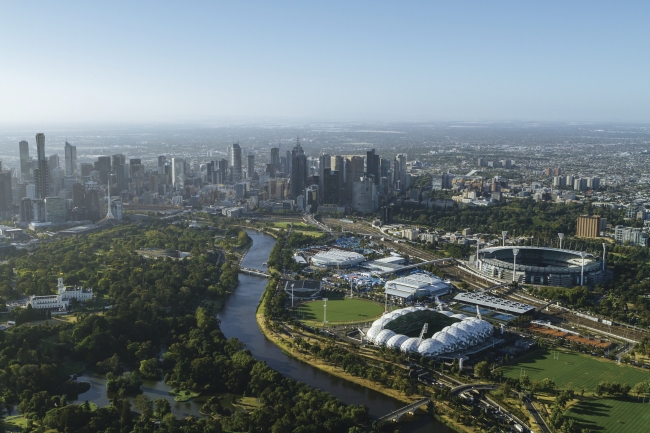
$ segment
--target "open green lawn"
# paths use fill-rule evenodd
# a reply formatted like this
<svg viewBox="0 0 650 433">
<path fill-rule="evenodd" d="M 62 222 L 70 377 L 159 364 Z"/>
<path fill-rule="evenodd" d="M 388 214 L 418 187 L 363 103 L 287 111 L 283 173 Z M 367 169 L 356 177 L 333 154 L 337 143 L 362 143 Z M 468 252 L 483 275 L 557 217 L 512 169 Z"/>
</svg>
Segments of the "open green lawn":
<svg viewBox="0 0 650 433">
<path fill-rule="evenodd" d="M 70 361 L 66 362 L 61 365 L 61 369 L 64 374 L 69 375 L 76 374 L 81 372 L 85 369 L 86 365 L 85 363 L 78 361 Z"/>
<path fill-rule="evenodd" d="M 621 400 L 606 398 L 591 398 L 583 400 L 569 409 L 566 414 L 577 421 L 582 429 L 587 428 L 594 432 L 602 432 L 633 433 L 647 431 L 650 420 L 650 405 L 646 400 L 647 403 L 637 402 L 635 397 L 629 397 L 629 400 Z"/>
<path fill-rule="evenodd" d="M 372 321 L 377 318 L 382 314 L 384 309 L 383 305 L 378 304 L 367 300 L 353 298 L 351 299 L 335 299 L 327 301 L 327 319 L 330 324 L 335 324 Z M 306 303 L 297 308 L 297 312 L 299 319 L 307 323 L 316 325 L 322 324 L 324 312 L 323 301 L 318 300 Z"/>
<path fill-rule="evenodd" d="M 318 231 L 320 230 L 315 227 L 302 222 L 274 222 L 273 225 L 274 227 L 286 229 L 288 230 L 291 226 L 293 223 L 293 229 L 300 230 L 314 231 Z"/>
<path fill-rule="evenodd" d="M 557 386 L 562 389 L 570 388 L 577 392 L 582 390 L 593 391 L 600 381 L 626 383 L 633 387 L 636 383 L 650 379 L 650 372 L 623 364 L 619 365 L 615 362 L 602 358 L 570 352 L 559 351 L 559 359 L 553 359 L 552 351 L 537 350 L 517 360 L 515 365 L 503 368 L 504 376 L 518 378 L 524 368 L 526 374 L 532 380 L 540 381 L 545 378 L 553 379 Z"/>
<path fill-rule="evenodd" d="M 27 420 L 24 416 L 20 415 L 12 415 L 4 418 L 4 426 L 6 431 L 15 432 L 20 432 L 27 427 Z"/>
</svg>

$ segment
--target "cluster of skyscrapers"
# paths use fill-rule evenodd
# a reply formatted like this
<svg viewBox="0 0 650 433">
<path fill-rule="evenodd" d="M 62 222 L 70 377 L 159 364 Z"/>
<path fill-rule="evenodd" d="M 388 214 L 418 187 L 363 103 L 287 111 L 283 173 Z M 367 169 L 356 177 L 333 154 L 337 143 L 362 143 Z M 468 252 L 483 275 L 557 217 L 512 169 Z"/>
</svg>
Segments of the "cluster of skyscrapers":
<svg viewBox="0 0 650 433">
<path fill-rule="evenodd" d="M 30 157 L 30 144 L 26 141 L 19 142 L 20 166 L 4 171 L 0 161 L 0 217 L 25 224 L 56 224 L 68 221 L 96 221 L 107 215 L 110 203 L 111 214 L 119 218 L 122 213 L 122 203 L 145 205 L 211 205 L 230 202 L 235 206 L 246 206 L 248 210 L 265 206 L 275 209 L 299 209 L 314 213 L 320 208 L 332 211 L 374 212 L 390 196 L 409 187 L 411 179 L 407 166 L 407 155 L 399 154 L 392 160 L 381 158 L 374 149 L 360 155 L 328 155 L 308 156 L 298 138 L 289 150 L 282 153 L 280 147 L 271 147 L 268 157 L 256 149 L 247 149 L 244 153 L 238 142 L 229 146 L 226 157 L 214 160 L 161 155 L 154 159 L 128 158 L 122 154 L 99 156 L 95 161 L 78 163 L 76 147 L 65 141 L 63 162 L 57 154 L 45 156 L 45 134 L 40 133 L 35 136 L 36 152 L 35 158 Z M 256 168 L 256 156 L 265 161 Z"/>
</svg>

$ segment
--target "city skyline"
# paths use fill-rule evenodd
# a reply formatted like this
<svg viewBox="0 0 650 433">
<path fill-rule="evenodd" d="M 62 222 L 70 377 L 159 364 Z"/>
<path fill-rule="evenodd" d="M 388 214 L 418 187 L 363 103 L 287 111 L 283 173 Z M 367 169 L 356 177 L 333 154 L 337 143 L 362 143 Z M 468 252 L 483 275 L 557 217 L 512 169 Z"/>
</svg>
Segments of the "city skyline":
<svg viewBox="0 0 650 433">
<path fill-rule="evenodd" d="M 650 91 L 646 73 L 650 66 L 647 56 L 645 21 L 650 5 L 638 2 L 584 2 L 529 4 L 467 2 L 456 5 L 420 2 L 395 5 L 387 2 L 321 3 L 278 2 L 208 3 L 177 4 L 172 2 L 91 4 L 71 2 L 51 3 L 5 3 L 0 16 L 0 41 L 5 58 L 0 68 L 1 119 L 3 124 L 52 124 L 83 122 L 133 122 L 396 121 L 491 121 L 508 120 L 650 122 Z M 25 22 L 43 23 L 24 33 Z"/>
</svg>

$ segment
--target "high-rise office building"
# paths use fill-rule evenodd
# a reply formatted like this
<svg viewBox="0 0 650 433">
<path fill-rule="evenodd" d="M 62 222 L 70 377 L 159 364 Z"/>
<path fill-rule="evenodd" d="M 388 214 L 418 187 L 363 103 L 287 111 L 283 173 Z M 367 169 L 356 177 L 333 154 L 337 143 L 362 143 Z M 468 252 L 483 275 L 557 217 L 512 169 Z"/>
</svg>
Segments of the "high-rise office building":
<svg viewBox="0 0 650 433">
<path fill-rule="evenodd" d="M 158 174 L 163 175 L 164 175 L 165 171 L 165 166 L 167 161 L 165 156 L 163 155 L 157 157 L 158 164 L 157 166 Z"/>
<path fill-rule="evenodd" d="M 172 172 L 172 184 L 175 189 L 179 190 L 184 188 L 185 184 L 185 163 L 184 159 L 174 157 L 171 164 Z"/>
<path fill-rule="evenodd" d="M 319 158 L 319 166 L 318 170 L 319 178 L 319 188 L 318 197 L 322 203 L 323 196 L 325 177 L 325 170 L 331 169 L 331 163 L 332 157 L 328 154 L 322 154 Z"/>
<path fill-rule="evenodd" d="M 371 149 L 373 150 L 367 152 L 366 163 L 366 176 L 374 179 L 375 185 L 378 185 L 380 181 L 380 157 L 376 154 L 375 149 Z"/>
<path fill-rule="evenodd" d="M 58 154 L 54 154 L 48 157 L 49 164 L 49 169 L 52 170 L 56 168 L 60 167 L 60 160 Z"/>
<path fill-rule="evenodd" d="M 110 177 L 111 171 L 111 156 L 100 156 L 95 163 L 95 170 L 99 172 L 99 182 L 103 185 L 107 185 Z"/>
<path fill-rule="evenodd" d="M 407 175 L 407 165 L 406 167 L 407 160 L 407 156 L 404 154 L 398 154 L 395 159 L 394 164 L 394 186 L 396 189 L 403 190 L 407 187 L 407 183 L 406 179 Z"/>
<path fill-rule="evenodd" d="M 233 143 L 229 150 L 229 155 L 232 178 L 232 182 L 239 182 L 242 178 L 242 157 L 241 148 L 238 143 Z"/>
<path fill-rule="evenodd" d="M 0 215 L 2 215 L 3 219 L 9 216 L 8 214 L 12 210 L 13 206 L 13 198 L 11 180 L 11 172 L 2 172 L 0 167 Z"/>
<path fill-rule="evenodd" d="M 29 146 L 27 141 L 20 141 L 19 146 L 20 162 L 21 176 L 23 180 L 31 179 L 32 175 L 32 167 L 31 160 L 29 156 Z"/>
<path fill-rule="evenodd" d="M 248 179 L 252 179 L 255 171 L 255 158 L 254 154 L 251 154 L 247 155 L 247 177 Z"/>
<path fill-rule="evenodd" d="M 305 189 L 308 171 L 307 168 L 307 159 L 303 149 L 298 138 L 296 140 L 296 144 L 291 153 L 291 176 L 290 180 L 291 184 L 291 198 L 294 199 L 303 194 Z"/>
<path fill-rule="evenodd" d="M 20 221 L 26 223 L 32 222 L 33 218 L 33 209 L 32 200 L 26 197 L 21 200 L 20 207 Z"/>
<path fill-rule="evenodd" d="M 66 141 L 65 144 L 65 172 L 66 176 L 75 176 L 77 173 L 77 159 L 76 146 L 72 146 L 71 144 Z"/>
<path fill-rule="evenodd" d="M 353 187 L 353 183 L 359 181 L 364 174 L 364 158 L 361 156 L 352 156 L 347 159 L 345 166 L 345 197 L 347 203 L 351 203 L 352 197 Z"/>
<path fill-rule="evenodd" d="M 48 161 L 45 155 L 45 135 L 41 133 L 36 134 L 37 154 L 37 160 L 36 169 L 34 170 L 34 174 L 36 189 L 36 198 L 43 199 L 50 195 L 50 173 Z"/>
<path fill-rule="evenodd" d="M 338 204 L 339 202 L 340 180 L 338 171 L 332 170 L 329 168 L 325 168 L 323 171 L 323 177 L 321 181 L 323 185 L 320 192 L 322 199 L 322 204 Z"/>
<path fill-rule="evenodd" d="M 599 237 L 600 233 L 600 222 L 601 218 L 597 215 L 591 216 L 586 215 L 582 215 L 577 217 L 577 226 L 576 235 L 577 237 L 594 238 Z"/>
<path fill-rule="evenodd" d="M 276 171 L 280 171 L 281 170 L 280 163 L 280 149 L 277 147 L 273 147 L 275 148 L 271 148 L 271 162 L 270 162 L 274 167 Z"/>
</svg>

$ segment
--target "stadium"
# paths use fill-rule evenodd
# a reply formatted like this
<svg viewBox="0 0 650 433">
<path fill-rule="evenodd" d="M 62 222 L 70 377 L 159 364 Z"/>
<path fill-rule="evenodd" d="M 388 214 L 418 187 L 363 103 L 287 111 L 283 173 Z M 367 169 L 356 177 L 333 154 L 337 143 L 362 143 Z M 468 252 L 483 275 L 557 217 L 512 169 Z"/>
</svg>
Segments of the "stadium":
<svg viewBox="0 0 650 433">
<path fill-rule="evenodd" d="M 513 247 L 508 246 L 487 248 L 480 250 L 477 260 L 475 255 L 470 260 L 479 272 L 490 277 L 506 281 L 515 281 L 522 283 L 567 287 L 573 287 L 577 285 L 593 286 L 607 280 L 608 276 L 604 262 L 594 255 L 584 253 L 584 263 L 582 252 L 563 249 L 539 247 Z"/>
<path fill-rule="evenodd" d="M 388 313 L 375 321 L 367 331 L 365 337 L 368 341 L 376 345 L 400 350 L 406 353 L 416 353 L 429 357 L 438 357 L 467 350 L 479 345 L 492 336 L 493 328 L 491 324 L 478 318 L 469 317 L 463 314 L 457 314 L 447 311 L 439 311 L 424 307 L 409 307 Z M 428 338 L 422 338 L 420 331 L 425 322 L 432 335 Z"/>
<path fill-rule="evenodd" d="M 354 266 L 364 261 L 365 260 L 364 256 L 358 253 L 333 248 L 326 251 L 322 251 L 311 257 L 311 264 L 315 266 L 321 267 L 342 268 L 346 268 Z"/>
</svg>

